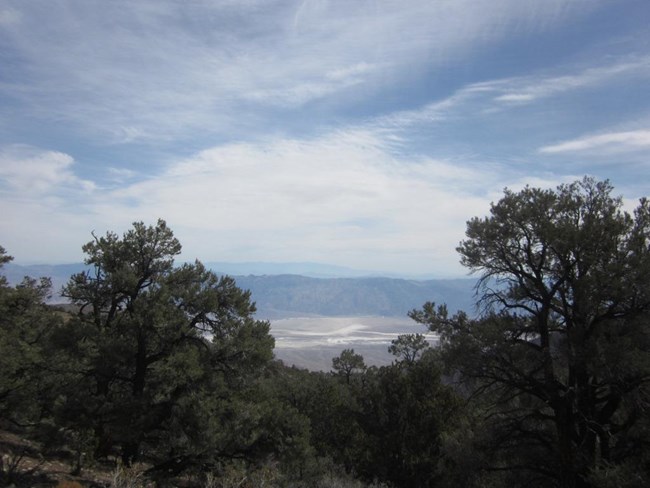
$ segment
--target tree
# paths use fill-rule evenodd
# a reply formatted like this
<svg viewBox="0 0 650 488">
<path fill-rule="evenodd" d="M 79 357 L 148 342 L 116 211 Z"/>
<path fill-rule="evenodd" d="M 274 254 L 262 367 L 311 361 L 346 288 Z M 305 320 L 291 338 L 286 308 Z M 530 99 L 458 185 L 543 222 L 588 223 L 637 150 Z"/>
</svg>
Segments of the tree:
<svg viewBox="0 0 650 488">
<path fill-rule="evenodd" d="M 5 264 L 13 260 L 13 257 L 8 255 L 5 248 L 1 246 L 0 247 L 0 269 Z M 0 287 L 4 287 L 3 288 L 7 286 L 7 281 L 5 277 L 1 275 L 0 280 Z"/>
<path fill-rule="evenodd" d="M 48 334 L 62 320 L 46 303 L 50 293 L 51 283 L 48 278 L 35 279 L 26 277 L 16 286 L 9 286 L 5 277 L 0 275 L 0 372 L 0 416 L 24 427 L 35 425 L 44 415 L 41 407 L 47 404 L 46 398 L 50 400 L 49 393 L 56 382 L 51 371 L 48 371 L 43 359 L 44 351 L 48 346 Z M 12 259 L 0 245 L 0 268 Z"/>
<path fill-rule="evenodd" d="M 174 257 L 180 253 L 181 245 L 162 219 L 153 227 L 137 222 L 121 238 L 111 231 L 83 246 L 90 270 L 72 276 L 63 293 L 79 310 L 75 319 L 67 322 L 54 339 L 65 356 L 67 367 L 76 374 L 75 392 L 62 390 L 57 401 L 57 422 L 66 428 L 91 430 L 99 456 L 118 448 L 125 462 L 134 461 L 144 451 L 166 469 L 176 471 L 229 456 L 254 456 L 257 449 L 264 447 L 255 427 L 263 416 L 255 412 L 252 388 L 263 367 L 272 359 L 273 339 L 269 334 L 269 323 L 253 319 L 255 308 L 250 299 L 250 292 L 239 289 L 231 277 L 219 277 L 197 262 L 174 267 Z M 234 428 L 240 421 L 249 428 L 245 433 Z"/>
<path fill-rule="evenodd" d="M 344 349 L 339 356 L 332 359 L 332 365 L 335 372 L 345 378 L 347 384 L 350 384 L 352 375 L 356 372 L 361 372 L 365 370 L 366 366 L 362 355 L 358 354 L 355 354 L 354 349 Z"/>
<path fill-rule="evenodd" d="M 398 335 L 397 339 L 391 341 L 391 346 L 388 347 L 388 352 L 400 359 L 405 365 L 412 365 L 423 352 L 429 347 L 429 343 L 422 334 L 405 334 L 401 335 Z"/>
<path fill-rule="evenodd" d="M 479 293 L 483 314 L 475 320 L 462 313 L 449 317 L 445 308 L 429 303 L 410 316 L 440 334 L 444 356 L 466 382 L 466 387 L 485 401 L 485 418 L 492 431 L 493 450 L 508 453 L 488 468 L 530 473 L 529 479 L 543 479 L 563 487 L 592 487 L 593 472 L 602 466 L 641 463 L 634 471 L 641 479 L 648 469 L 647 440 L 650 369 L 650 203 L 643 198 L 632 216 L 622 210 L 622 199 L 611 196 L 611 184 L 587 178 L 552 191 L 527 187 L 518 193 L 506 190 L 503 198 L 491 207 L 489 218 L 474 218 L 467 223 L 467 237 L 458 248 L 463 265 L 480 274 Z"/>
<path fill-rule="evenodd" d="M 358 396 L 359 408 L 357 418 L 363 432 L 357 452 L 362 453 L 355 458 L 354 470 L 368 480 L 376 479 L 388 482 L 397 487 L 426 488 L 442 485 L 447 469 L 444 458 L 443 447 L 444 439 L 459 424 L 460 398 L 451 388 L 442 383 L 438 358 L 433 350 L 428 350 L 406 367 L 399 363 L 382 367 L 365 374 L 364 387 Z"/>
</svg>

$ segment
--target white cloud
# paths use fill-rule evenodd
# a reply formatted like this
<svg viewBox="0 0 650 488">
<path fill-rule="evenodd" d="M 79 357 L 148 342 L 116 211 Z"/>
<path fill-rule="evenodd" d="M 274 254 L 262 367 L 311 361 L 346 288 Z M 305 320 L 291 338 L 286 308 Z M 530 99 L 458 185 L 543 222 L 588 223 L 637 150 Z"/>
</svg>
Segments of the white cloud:
<svg viewBox="0 0 650 488">
<path fill-rule="evenodd" d="M 136 177 L 138 173 L 136 171 L 126 168 L 122 168 L 109 167 L 107 170 L 109 180 L 115 183 L 123 183 L 128 181 Z"/>
<path fill-rule="evenodd" d="M 159 216 L 166 219 L 184 246 L 183 259 L 250 261 L 318 261 L 372 270 L 416 274 L 458 275 L 464 273 L 454 249 L 463 236 L 468 218 L 488 213 L 489 202 L 499 198 L 505 185 L 515 189 L 532 180 L 492 164 L 405 155 L 380 131 L 352 129 L 331 132 L 311 139 L 282 138 L 258 143 L 223 144 L 171 163 L 162 174 L 138 181 L 128 180 L 133 174 L 113 169 L 108 172 L 125 179 L 119 187 L 89 189 L 92 185 L 75 175 L 72 158 L 62 153 L 30 150 L 31 156 L 20 158 L 22 170 L 5 169 L 11 166 L 2 163 L 3 176 L 17 196 L 21 187 L 40 177 L 37 187 L 44 197 L 21 202 L 4 194 L 0 228 L 11 231 L 3 244 L 20 260 L 22 251 L 50 262 L 79 260 L 79 246 L 90 238 L 90 230 L 124 232 L 135 219 L 153 223 Z M 544 187 L 558 184 L 551 176 L 543 180 Z M 48 236 L 45 248 L 37 236 Z M 65 193 L 66 201 L 50 199 Z"/>
<path fill-rule="evenodd" d="M 10 191 L 17 193 L 23 196 L 35 196 L 40 194 L 57 193 L 63 188 L 87 192 L 93 190 L 95 186 L 93 182 L 76 177 L 72 169 L 74 162 L 72 157 L 64 153 L 53 151 L 44 151 L 28 146 L 14 145 L 0 149 L 0 179 Z"/>
<path fill-rule="evenodd" d="M 530 93 L 512 93 L 508 94 L 504 94 L 494 98 L 498 101 L 511 102 L 522 103 L 526 102 L 530 102 L 536 99 L 536 96 Z"/>
<path fill-rule="evenodd" d="M 391 144 L 369 131 L 338 131 L 308 140 L 281 139 L 255 144 L 230 144 L 213 148 L 171 165 L 163 175 L 111 192 L 97 212 L 136 215 L 148 221 L 160 216 L 165 217 L 173 228 L 178 227 L 186 258 L 233 260 L 321 261 L 372 269 L 419 273 L 424 268 L 450 274 L 460 272 L 454 249 L 464 232 L 465 221 L 474 215 L 488 211 L 489 191 L 500 191 L 504 185 L 494 167 L 486 165 L 469 169 L 451 161 L 395 155 Z"/>
<path fill-rule="evenodd" d="M 1 243 L 18 262 L 38 262 L 42 263 L 77 262 L 82 258 L 80 248 L 83 243 L 88 241 L 89 233 L 97 223 L 92 221 L 98 217 L 88 212 L 98 195 L 95 184 L 76 175 L 74 159 L 68 154 L 25 146 L 14 145 L 0 148 L 0 204 L 2 208 L 0 215 Z"/>
<path fill-rule="evenodd" d="M 77 256 L 80 245 L 88 240 L 90 230 L 123 232 L 135 219 L 153 223 L 158 216 L 166 219 L 184 245 L 183 259 L 222 260 L 317 261 L 395 272 L 459 274 L 454 248 L 464 233 L 464 221 L 487 208 L 486 190 L 501 187 L 489 166 L 478 170 L 464 169 L 453 162 L 426 158 L 406 158 L 394 155 L 392 146 L 370 131 L 335 131 L 313 139 L 278 139 L 256 144 L 228 144 L 199 152 L 193 156 L 171 164 L 163 174 L 137 182 L 125 182 L 118 188 L 97 188 L 88 194 L 85 181 L 74 175 L 72 159 L 65 154 L 43 151 L 21 159 L 22 170 L 9 170 L 3 159 L 3 176 L 17 196 L 21 187 L 40 178 L 37 187 L 44 196 L 66 194 L 68 202 L 58 201 L 53 206 L 47 197 L 20 202 L 3 194 L 3 207 L 9 211 L 0 219 L 0 227 L 12 236 L 3 243 L 19 259 L 18 249 L 51 262 L 66 261 L 65 256 Z M 37 229 L 40 235 L 49 236 L 47 248 L 37 242 L 25 245 L 23 240 Z"/>
<path fill-rule="evenodd" d="M 616 132 L 608 133 L 583 137 L 540 148 L 538 152 L 545 153 L 586 152 L 596 150 L 602 153 L 604 151 L 609 153 L 614 152 L 645 150 L 650 147 L 650 130 L 634 130 L 636 131 Z"/>
</svg>

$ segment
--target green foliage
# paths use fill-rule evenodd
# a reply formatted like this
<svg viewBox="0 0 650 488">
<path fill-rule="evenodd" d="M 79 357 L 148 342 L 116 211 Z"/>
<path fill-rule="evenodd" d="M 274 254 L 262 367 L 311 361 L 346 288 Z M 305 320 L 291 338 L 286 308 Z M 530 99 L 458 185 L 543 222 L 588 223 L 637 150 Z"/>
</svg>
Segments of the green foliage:
<svg viewBox="0 0 650 488">
<path fill-rule="evenodd" d="M 410 315 L 441 336 L 443 359 L 451 371 L 458 373 L 466 390 L 479 400 L 484 419 L 475 446 L 491 455 L 483 457 L 484 468 L 508 474 L 510 482 L 552 483 L 558 486 L 590 486 L 590 475 L 602 466 L 621 465 L 632 459 L 641 459 L 649 444 L 642 438 L 647 424 L 648 380 L 650 376 L 650 335 L 647 326 L 650 309 L 650 205 L 643 199 L 633 217 L 622 210 L 622 199 L 612 197 L 609 183 L 588 179 L 558 187 L 556 191 L 526 188 L 517 194 L 506 190 L 504 198 L 492 206 L 490 217 L 468 221 L 467 238 L 459 247 L 462 263 L 481 275 L 480 301 L 486 312 L 476 320 L 462 313 L 449 317 L 446 308 L 427 304 Z"/>
<path fill-rule="evenodd" d="M 391 345 L 388 349 L 388 352 L 397 357 L 401 362 L 407 366 L 413 364 L 418 358 L 430 345 L 422 334 L 404 334 L 398 336 L 396 340 L 391 341 Z"/>
<path fill-rule="evenodd" d="M 273 339 L 267 322 L 254 320 L 250 293 L 239 289 L 232 278 L 215 276 L 198 262 L 175 267 L 173 259 L 180 251 L 180 245 L 162 220 L 153 228 L 139 223 L 121 237 L 110 232 L 84 245 L 90 270 L 73 276 L 63 291 L 78 311 L 74 316 L 45 306 L 50 282 L 27 279 L 15 289 L 0 279 L 0 364 L 4 372 L 0 377 L 0 410 L 3 418 L 31 429 L 20 431 L 44 442 L 45 449 L 61 447 L 72 454 L 73 471 L 78 472 L 94 458 L 117 454 L 124 460 L 114 473 L 114 485 L 145 484 L 145 479 L 166 483 L 185 472 L 198 478 L 210 472 L 224 483 L 232 469 L 243 470 L 249 481 L 264 471 L 259 467 L 271 462 L 275 481 L 301 478 L 311 452 L 308 419 L 285 402 L 282 392 L 276 388 L 279 369 L 272 362 Z M 147 473 L 129 466 L 139 458 L 147 462 Z M 1 249 L 0 262 L 10 260 Z"/>
<path fill-rule="evenodd" d="M 349 384 L 354 374 L 362 372 L 367 368 L 363 358 L 360 354 L 355 354 L 354 349 L 344 349 L 339 356 L 332 359 L 332 366 L 334 371 L 339 375 L 345 379 L 347 384 Z"/>
<path fill-rule="evenodd" d="M 163 220 L 153 226 L 137 223 L 120 238 L 112 232 L 83 245 L 91 270 L 72 276 L 63 293 L 79 310 L 77 316 L 66 323 L 52 338 L 58 349 L 59 360 L 75 378 L 74 384 L 60 389 L 55 408 L 55 424 L 67 430 L 91 429 L 94 433 L 95 454 L 101 456 L 117 449 L 126 464 L 145 456 L 156 463 L 154 471 L 178 473 L 226 457 L 242 456 L 251 458 L 276 449 L 269 435 L 258 432 L 272 416 L 264 409 L 268 404 L 251 402 L 255 381 L 272 357 L 273 339 L 269 334 L 269 323 L 253 319 L 254 308 L 248 292 L 242 291 L 231 277 L 218 277 L 198 262 L 174 267 L 174 258 L 182 248 Z"/>
<path fill-rule="evenodd" d="M 357 471 L 369 480 L 375 478 L 388 482 L 395 486 L 419 488 L 438 486 L 444 478 L 446 469 L 443 450 L 443 438 L 455 428 L 458 423 L 461 405 L 458 397 L 451 388 L 442 384 L 439 363 L 434 352 L 430 351 L 408 363 L 408 369 L 399 363 L 377 369 L 366 375 L 363 389 L 359 394 L 359 410 L 358 417 L 364 436 L 359 450 L 362 454 L 358 462 Z"/>
<path fill-rule="evenodd" d="M 286 367 L 279 377 L 279 391 L 283 392 L 283 399 L 309 420 L 314 458 L 304 458 L 302 479 L 311 476 L 313 487 L 324 477 L 322 460 L 329 459 L 368 483 L 376 482 L 398 487 L 423 487 L 438 486 L 445 477 L 446 464 L 443 446 L 446 438 L 458 425 L 461 408 L 459 398 L 451 388 L 442 384 L 438 359 L 432 350 L 417 357 L 406 367 L 400 362 L 381 368 L 371 367 L 355 371 L 350 382 L 340 373 L 313 373 Z M 337 359 L 347 359 L 344 364 L 363 364 L 363 358 L 347 349 Z"/>
<path fill-rule="evenodd" d="M 43 374 L 48 366 L 44 360 L 48 344 L 47 338 L 50 331 L 61 323 L 61 317 L 44 303 L 50 293 L 50 282 L 46 277 L 38 280 L 27 277 L 16 287 L 8 286 L 5 278 L 0 276 L 0 372 L 0 417 L 10 420 L 17 425 L 28 426 L 36 422 L 43 413 L 40 407 L 42 403 L 34 400 L 49 398 L 49 394 L 55 385 L 51 376 Z M 0 267 L 13 258 L 6 255 L 4 248 L 0 247 Z"/>
</svg>

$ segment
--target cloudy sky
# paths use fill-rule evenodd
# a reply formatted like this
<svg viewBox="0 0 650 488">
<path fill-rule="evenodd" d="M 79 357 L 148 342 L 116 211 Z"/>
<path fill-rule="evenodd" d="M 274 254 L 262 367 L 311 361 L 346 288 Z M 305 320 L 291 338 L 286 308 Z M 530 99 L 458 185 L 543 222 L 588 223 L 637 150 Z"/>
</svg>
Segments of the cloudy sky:
<svg viewBox="0 0 650 488">
<path fill-rule="evenodd" d="M 650 4 L 647 0 L 112 0 L 1 0 L 0 15 L 0 244 L 21 263 L 62 263 L 82 260 L 81 246 L 93 232 L 125 231 L 133 221 L 151 222 L 164 217 L 183 244 L 182 260 L 224 261 L 321 262 L 367 270 L 441 276 L 463 275 L 455 250 L 470 217 L 485 214 L 505 187 L 552 186 L 587 175 L 610 179 L 629 205 L 650 192 Z"/>
</svg>

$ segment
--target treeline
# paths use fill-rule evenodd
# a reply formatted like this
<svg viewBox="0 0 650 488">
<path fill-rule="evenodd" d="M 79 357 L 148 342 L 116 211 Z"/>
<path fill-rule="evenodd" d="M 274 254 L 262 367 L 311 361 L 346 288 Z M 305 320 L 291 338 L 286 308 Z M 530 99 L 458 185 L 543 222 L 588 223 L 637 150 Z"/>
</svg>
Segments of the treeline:
<svg viewBox="0 0 650 488">
<path fill-rule="evenodd" d="M 445 306 L 428 303 L 409 315 L 426 329 L 440 334 L 440 345 L 434 349 L 418 334 L 398 336 L 389 348 L 396 360 L 386 368 L 367 367 L 362 357 L 349 349 L 333 359 L 331 373 L 316 373 L 288 367 L 273 359 L 273 341 L 267 322 L 256 320 L 249 292 L 239 289 L 232 278 L 216 276 L 199 263 L 174 266 L 181 245 L 162 219 L 153 227 L 138 223 L 123 235 L 96 236 L 83 247 L 90 270 L 71 277 L 63 292 L 74 308 L 63 312 L 45 305 L 50 282 L 28 278 L 15 288 L 0 280 L 0 413 L 3 427 L 40 442 L 43 451 L 66 450 L 77 473 L 104 459 L 119 459 L 122 466 L 145 465 L 144 477 L 160 486 L 392 487 L 513 486 L 564 487 L 637 487 L 650 485 L 650 205 L 644 199 L 630 216 L 608 183 L 587 179 L 552 190 L 527 188 L 517 193 L 507 191 L 486 217 L 469 220 L 466 239 L 457 247 L 463 264 L 480 275 L 479 302 L 482 312 L 476 319 L 460 312 L 450 317 Z M 3 482 L 14 483 L 21 473 L 3 469 Z M 11 259 L 2 248 L 1 262 Z"/>
</svg>

